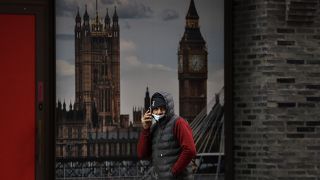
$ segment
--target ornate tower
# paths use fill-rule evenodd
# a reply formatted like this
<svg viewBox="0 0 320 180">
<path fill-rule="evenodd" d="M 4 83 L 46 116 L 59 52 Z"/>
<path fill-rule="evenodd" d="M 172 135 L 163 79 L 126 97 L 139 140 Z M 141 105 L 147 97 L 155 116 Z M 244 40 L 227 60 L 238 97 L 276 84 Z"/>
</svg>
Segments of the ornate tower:
<svg viewBox="0 0 320 180">
<path fill-rule="evenodd" d="M 144 100 L 144 112 L 147 111 L 150 106 L 150 97 L 148 88 L 147 86 Z"/>
<path fill-rule="evenodd" d="M 179 90 L 179 106 L 180 115 L 189 121 L 189 122 L 193 120 L 198 113 L 206 106 L 207 100 L 207 52 L 206 43 L 201 34 L 199 26 L 199 17 L 197 11 L 195 7 L 194 0 L 191 0 L 188 12 L 187 11 L 186 20 L 185 31 L 182 38 L 179 43 L 178 58 L 178 68 Z"/>
<path fill-rule="evenodd" d="M 113 16 L 112 33 L 112 38 L 111 42 L 112 42 L 111 48 L 112 52 L 111 51 L 112 56 L 111 60 L 112 72 L 112 78 L 114 82 L 117 82 L 114 85 L 114 104 L 115 112 L 114 116 L 116 120 L 115 123 L 119 123 L 116 121 L 119 121 L 120 117 L 120 30 L 118 22 L 118 17 L 116 7 L 115 7 Z"/>
<path fill-rule="evenodd" d="M 76 23 L 74 31 L 75 35 L 75 72 L 76 76 L 75 79 L 75 83 L 76 87 L 75 88 L 76 90 L 75 95 L 77 99 L 76 98 L 75 102 L 80 102 L 80 93 L 81 89 L 80 84 L 80 72 L 79 59 L 80 59 L 79 55 L 80 55 L 81 39 L 83 31 L 83 26 L 81 26 L 81 18 L 79 12 L 79 6 L 78 9 L 77 14 L 75 20 Z M 76 104 L 76 107 L 73 108 L 78 109 L 79 109 L 79 104 Z"/>
<path fill-rule="evenodd" d="M 82 26 L 79 11 L 75 19 L 76 23 L 75 28 L 75 66 L 76 70 L 75 78 L 76 104 L 74 108 L 77 109 L 83 108 L 85 112 L 85 120 L 89 128 L 97 128 L 102 131 L 106 131 L 107 126 L 112 125 L 119 125 L 120 115 L 120 53 L 118 16 L 115 8 L 112 25 L 110 22 L 110 18 L 107 11 L 104 19 L 99 17 L 97 3 L 96 6 L 96 13 L 94 18 L 89 21 L 89 16 L 86 8 L 83 18 L 83 22 Z"/>
</svg>

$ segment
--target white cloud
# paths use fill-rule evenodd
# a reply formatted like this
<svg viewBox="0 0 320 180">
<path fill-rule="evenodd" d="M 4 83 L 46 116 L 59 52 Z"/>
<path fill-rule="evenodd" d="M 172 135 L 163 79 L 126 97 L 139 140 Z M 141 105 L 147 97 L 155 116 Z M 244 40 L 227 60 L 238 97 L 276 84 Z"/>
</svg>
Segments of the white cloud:
<svg viewBox="0 0 320 180">
<path fill-rule="evenodd" d="M 131 52 L 136 50 L 136 45 L 133 41 L 122 39 L 120 39 L 120 50 L 123 52 Z"/>
<path fill-rule="evenodd" d="M 62 16 L 70 17 L 74 17 L 76 15 L 77 11 L 77 7 L 79 7 L 80 6 L 79 1 L 75 0 L 57 0 L 55 4 L 56 6 L 56 12 L 57 16 L 63 17 Z"/>
<path fill-rule="evenodd" d="M 123 67 L 126 69 L 130 68 L 130 69 L 134 71 L 135 70 L 131 68 L 138 68 L 137 71 L 137 72 L 142 69 L 147 70 L 145 69 L 153 70 L 157 70 L 171 72 L 176 72 L 176 70 L 170 67 L 166 66 L 162 64 L 158 64 L 146 63 L 139 60 L 137 56 L 132 55 L 128 55 L 130 56 L 124 57 Z"/>
<path fill-rule="evenodd" d="M 151 69 L 156 69 L 166 71 L 173 72 L 177 71 L 176 70 L 170 67 L 162 65 L 163 64 L 146 64 L 146 68 L 147 67 Z"/>
<path fill-rule="evenodd" d="M 74 76 L 75 74 L 75 65 L 71 64 L 68 62 L 64 60 L 57 60 L 56 63 L 57 75 L 62 76 Z"/>
<path fill-rule="evenodd" d="M 129 57 L 125 57 L 125 63 L 126 61 L 127 65 L 134 66 L 138 66 L 142 65 L 141 60 L 140 62 L 136 56 L 127 56 Z"/>
<path fill-rule="evenodd" d="M 170 9 L 166 9 L 162 11 L 161 16 L 164 21 L 167 21 L 177 19 L 179 18 L 179 14 L 176 10 Z"/>
<path fill-rule="evenodd" d="M 133 0 L 117 0 L 116 3 L 117 7 L 117 12 L 119 16 L 119 18 L 124 18 L 128 19 L 133 18 L 147 18 L 152 16 L 153 15 L 153 11 L 150 6 L 149 6 L 145 3 Z"/>
<path fill-rule="evenodd" d="M 148 69 L 153 70 L 159 70 L 169 72 L 176 72 L 176 69 L 166 66 L 162 64 L 154 63 L 149 63 L 145 62 L 139 58 L 136 54 L 137 54 L 136 49 L 136 45 L 133 41 L 125 39 L 120 39 L 121 59 L 121 70 L 126 70 L 135 71 L 139 72 L 139 71 Z"/>
</svg>

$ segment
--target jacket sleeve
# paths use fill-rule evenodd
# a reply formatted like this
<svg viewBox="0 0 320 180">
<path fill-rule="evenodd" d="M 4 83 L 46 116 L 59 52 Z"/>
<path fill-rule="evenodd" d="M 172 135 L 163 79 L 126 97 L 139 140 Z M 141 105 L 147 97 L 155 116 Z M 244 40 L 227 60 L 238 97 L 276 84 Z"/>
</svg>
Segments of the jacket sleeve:
<svg viewBox="0 0 320 180">
<path fill-rule="evenodd" d="M 140 134 L 139 140 L 138 143 L 137 150 L 138 158 L 141 159 L 149 159 L 151 156 L 152 149 L 151 148 L 151 140 L 150 129 L 144 129 Z"/>
<path fill-rule="evenodd" d="M 175 176 L 182 172 L 196 155 L 196 150 L 193 137 L 192 131 L 189 125 L 184 119 L 180 118 L 176 121 L 176 122 L 175 126 L 173 130 L 176 137 L 181 147 L 181 152 L 178 159 L 173 166 L 171 170 L 173 175 Z"/>
</svg>

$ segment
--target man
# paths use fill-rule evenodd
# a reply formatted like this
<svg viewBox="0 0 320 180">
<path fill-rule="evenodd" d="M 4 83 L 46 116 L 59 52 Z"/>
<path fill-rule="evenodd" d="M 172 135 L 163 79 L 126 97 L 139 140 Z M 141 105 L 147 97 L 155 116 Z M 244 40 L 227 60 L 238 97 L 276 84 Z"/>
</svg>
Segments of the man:
<svg viewBox="0 0 320 180">
<path fill-rule="evenodd" d="M 168 93 L 164 92 L 155 92 L 151 98 L 151 108 L 146 112 L 142 118 L 143 131 L 141 132 L 138 144 L 138 157 L 141 159 L 146 159 L 151 158 L 153 166 L 152 178 L 155 179 L 167 180 L 174 179 L 192 179 L 192 172 L 190 162 L 196 156 L 196 151 L 193 138 L 192 131 L 187 121 L 180 117 L 174 114 L 174 105 L 172 96 Z"/>
</svg>

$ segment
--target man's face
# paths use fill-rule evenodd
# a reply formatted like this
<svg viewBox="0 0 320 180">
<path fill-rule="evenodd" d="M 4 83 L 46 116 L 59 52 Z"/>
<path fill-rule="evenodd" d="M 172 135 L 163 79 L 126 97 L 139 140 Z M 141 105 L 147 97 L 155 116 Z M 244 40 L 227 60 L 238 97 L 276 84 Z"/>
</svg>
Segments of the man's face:
<svg viewBox="0 0 320 180">
<path fill-rule="evenodd" d="M 164 106 L 160 106 L 160 107 L 155 108 L 152 110 L 152 114 L 158 115 L 162 115 L 166 113 L 166 110 Z"/>
</svg>

